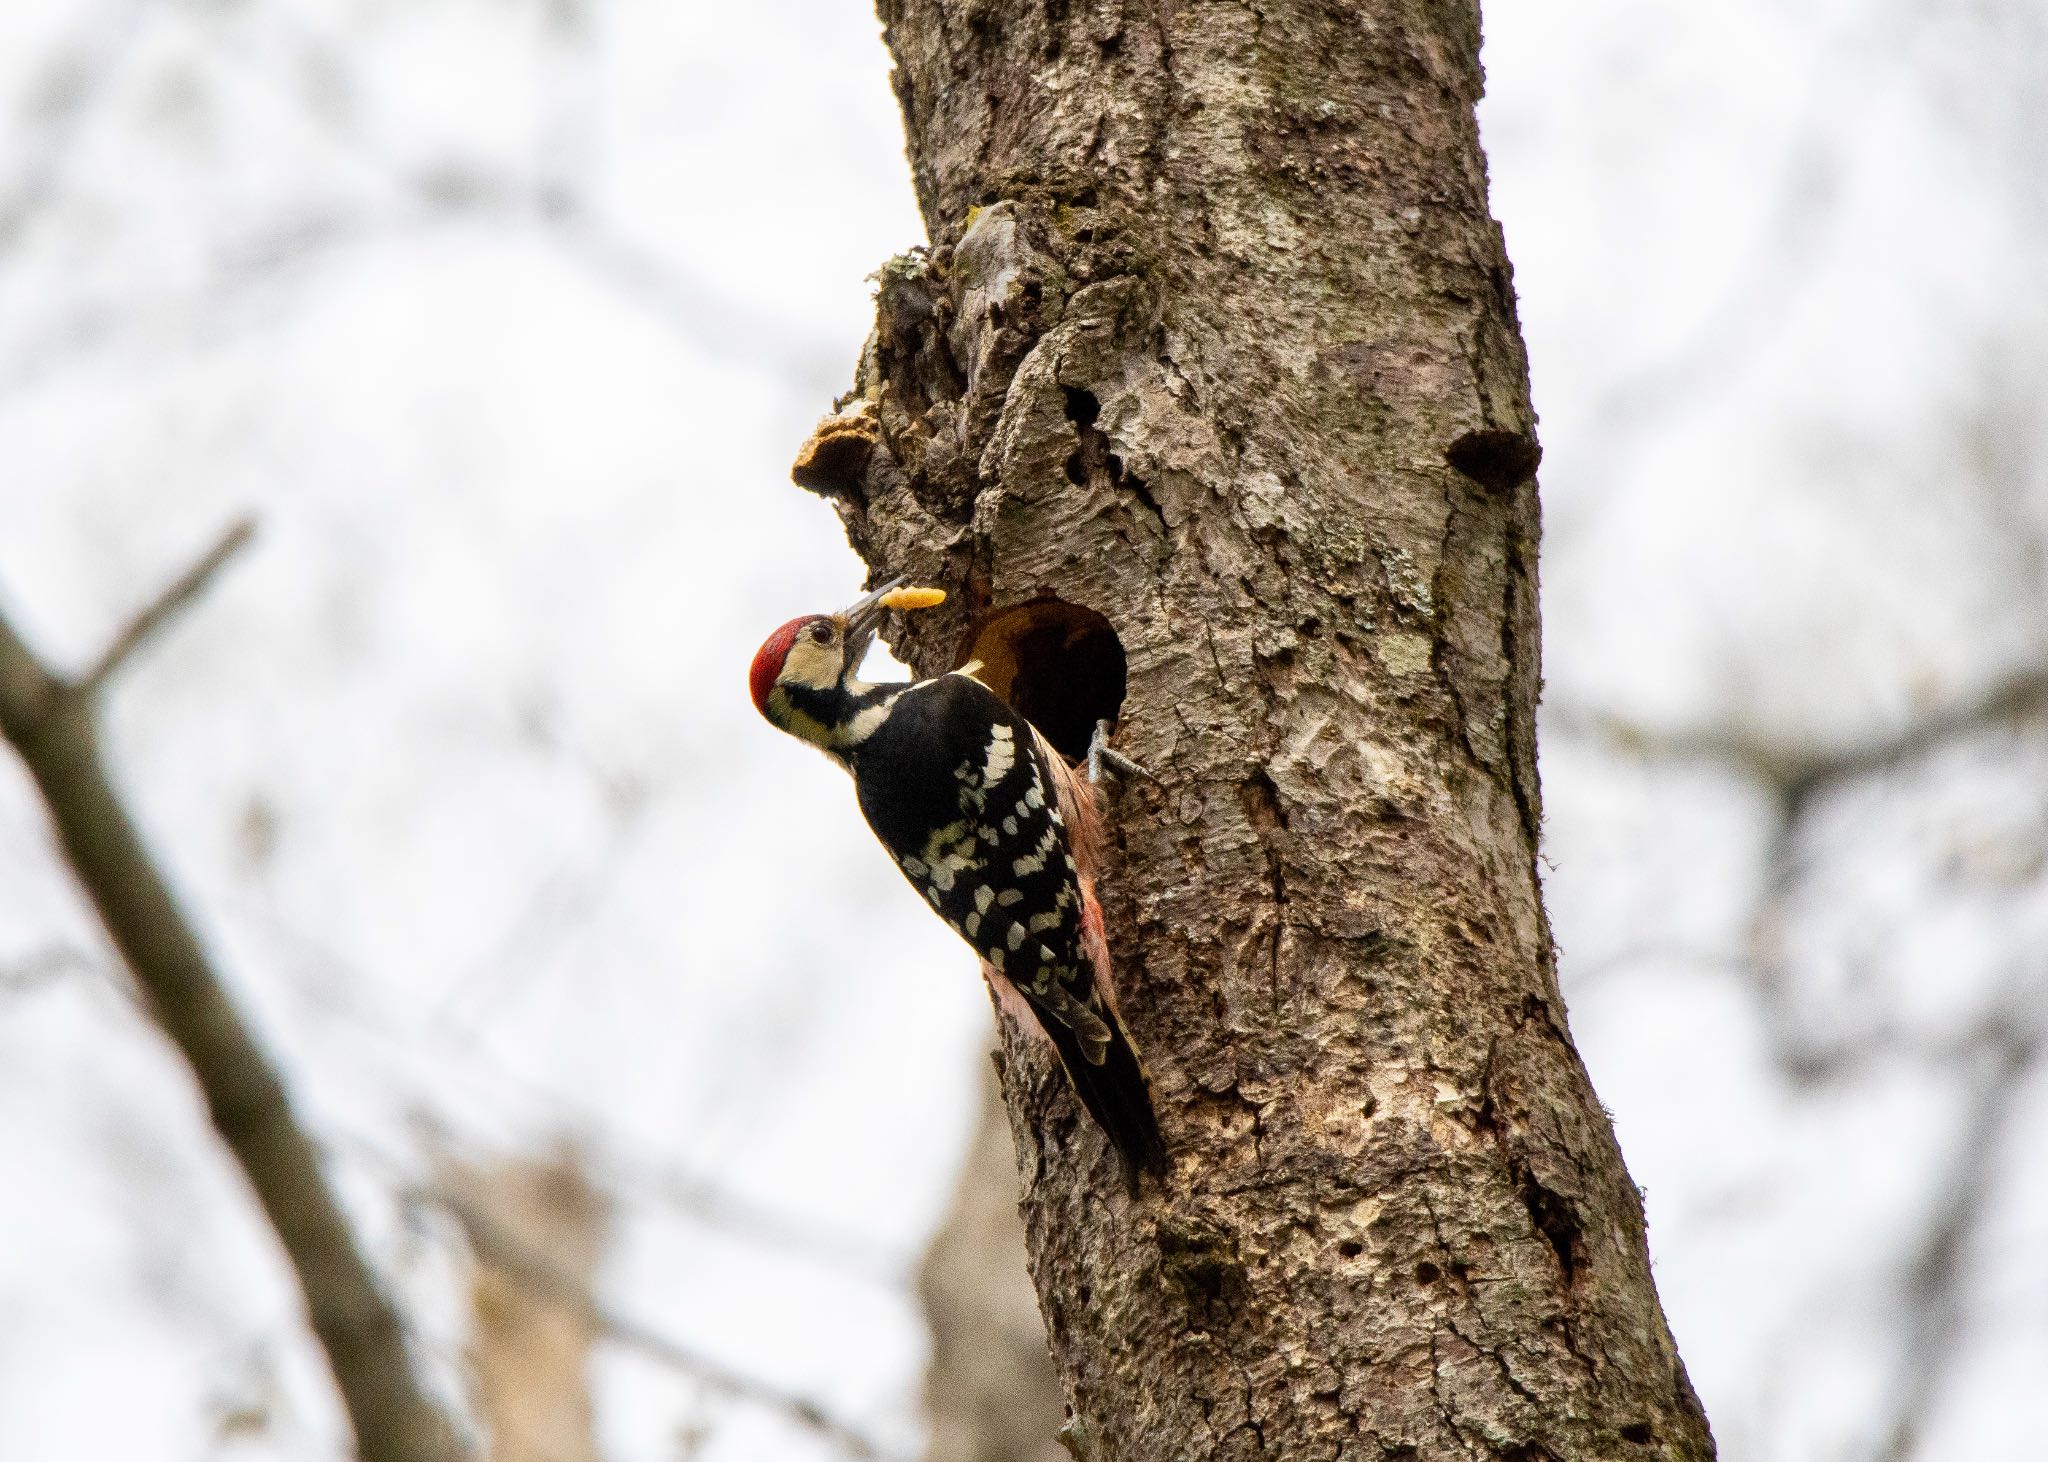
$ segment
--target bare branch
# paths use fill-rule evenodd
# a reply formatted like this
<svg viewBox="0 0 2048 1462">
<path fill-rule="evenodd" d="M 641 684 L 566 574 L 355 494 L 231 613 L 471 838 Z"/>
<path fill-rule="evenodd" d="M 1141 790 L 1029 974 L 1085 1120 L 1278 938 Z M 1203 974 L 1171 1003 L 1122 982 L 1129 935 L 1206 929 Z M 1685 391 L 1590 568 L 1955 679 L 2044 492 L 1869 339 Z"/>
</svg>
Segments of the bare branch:
<svg viewBox="0 0 2048 1462">
<path fill-rule="evenodd" d="M 636 1183 L 651 1198 L 685 1216 L 762 1245 L 781 1249 L 893 1288 L 905 1287 L 908 1260 L 902 1252 L 871 1236 L 809 1215 L 796 1215 L 772 1206 L 756 1203 L 704 1177 L 669 1164 L 658 1169 L 644 1169 L 635 1175 Z"/>
<path fill-rule="evenodd" d="M 817 1402 L 731 1370 L 715 1360 L 605 1306 L 565 1268 L 521 1240 L 474 1201 L 442 1184 L 414 1185 L 405 1195 L 413 1201 L 440 1209 L 457 1222 L 478 1259 L 585 1321 L 602 1336 L 683 1372 L 715 1391 L 768 1409 L 838 1444 L 851 1456 L 865 1460 L 895 1457 L 859 1431 L 831 1417 Z"/>
<path fill-rule="evenodd" d="M 1949 1172 L 1939 1190 L 1943 1195 L 1905 1280 L 1912 1318 L 1885 1440 L 1875 1453 L 1878 1462 L 1906 1462 L 1917 1453 L 1926 1414 L 1940 1394 L 1965 1324 L 1962 1296 L 1969 1246 L 1981 1226 L 1997 1174 L 1998 1153 L 2015 1115 L 2021 1091 L 2040 1046 L 2037 1032 L 2018 1029 L 1992 1042 L 1992 1065 L 1963 1124 Z"/>
<path fill-rule="evenodd" d="M 95 695 L 113 674 L 167 622 L 205 590 L 215 576 L 254 537 L 255 520 L 243 516 L 222 532 L 213 545 L 130 619 L 77 682 L 79 691 L 87 697 Z"/>
<path fill-rule="evenodd" d="M 450 1462 L 461 1454 L 447 1419 L 421 1388 L 409 1362 L 400 1320 L 363 1255 L 321 1168 L 317 1146 L 297 1121 L 281 1078 L 248 1029 L 112 785 L 99 753 L 90 697 L 49 670 L 0 614 L 0 732 L 13 744 L 36 783 L 66 859 L 141 989 L 160 1028 L 179 1049 L 204 1097 L 213 1125 L 239 1164 L 293 1266 L 313 1330 L 327 1357 L 364 1462 Z M 191 599 L 245 531 L 231 534 L 116 640 L 101 664 L 108 672 L 179 604 Z"/>
<path fill-rule="evenodd" d="M 1602 741 L 1615 750 L 1650 759 L 1718 761 L 1775 788 L 1794 816 L 1820 789 L 1843 779 L 1880 772 L 1913 760 L 1952 738 L 1980 728 L 2014 724 L 2048 710 L 2048 665 L 2018 669 L 1991 682 L 1976 694 L 1928 714 L 1891 733 L 1864 738 L 1834 749 L 1790 745 L 1735 728 L 1665 731 L 1646 727 L 1613 714 L 1556 708 L 1545 710 L 1544 730 Z"/>
</svg>

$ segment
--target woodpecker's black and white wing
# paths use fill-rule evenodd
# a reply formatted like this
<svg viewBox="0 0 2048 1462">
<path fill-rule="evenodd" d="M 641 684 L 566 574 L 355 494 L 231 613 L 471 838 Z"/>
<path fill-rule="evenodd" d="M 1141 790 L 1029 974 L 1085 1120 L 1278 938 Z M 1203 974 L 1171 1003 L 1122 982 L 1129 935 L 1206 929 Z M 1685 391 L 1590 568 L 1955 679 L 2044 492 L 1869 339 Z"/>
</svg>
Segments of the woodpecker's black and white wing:
<svg viewBox="0 0 2048 1462">
<path fill-rule="evenodd" d="M 1076 862 L 1075 839 L 1061 801 L 1073 806 L 1069 772 L 1037 733 L 985 685 L 958 673 L 915 684 L 899 693 L 849 757 L 863 814 L 906 876 L 936 910 L 1026 1002 L 1057 1049 L 1082 1103 L 1111 1136 L 1133 1188 L 1138 1170 L 1164 1171 L 1165 1156 L 1141 1065 L 1109 999 L 1107 960 L 1089 882 Z"/>
</svg>

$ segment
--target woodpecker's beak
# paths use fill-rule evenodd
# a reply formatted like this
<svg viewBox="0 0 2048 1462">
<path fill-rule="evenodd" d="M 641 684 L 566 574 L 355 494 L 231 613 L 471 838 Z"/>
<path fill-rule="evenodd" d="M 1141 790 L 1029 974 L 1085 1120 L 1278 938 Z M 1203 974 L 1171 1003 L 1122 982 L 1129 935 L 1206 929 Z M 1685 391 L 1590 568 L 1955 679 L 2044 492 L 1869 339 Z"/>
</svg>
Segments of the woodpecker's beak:
<svg viewBox="0 0 2048 1462">
<path fill-rule="evenodd" d="M 841 612 L 847 649 L 847 664 L 849 671 L 857 669 L 887 609 L 882 602 L 885 596 L 905 582 L 906 576 L 899 575 L 877 587 Z"/>
</svg>

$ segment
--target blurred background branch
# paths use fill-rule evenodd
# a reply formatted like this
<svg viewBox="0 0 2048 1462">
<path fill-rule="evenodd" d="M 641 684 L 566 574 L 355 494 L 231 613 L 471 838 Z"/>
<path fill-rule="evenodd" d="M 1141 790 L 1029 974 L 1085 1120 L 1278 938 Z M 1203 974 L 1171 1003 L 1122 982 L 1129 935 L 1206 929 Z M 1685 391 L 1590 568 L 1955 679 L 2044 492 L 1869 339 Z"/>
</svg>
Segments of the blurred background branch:
<svg viewBox="0 0 2048 1462">
<path fill-rule="evenodd" d="M 847 1455 L 865 1460 L 894 1456 L 855 1429 L 833 1418 L 820 1404 L 743 1375 L 601 1304 L 588 1289 L 588 1271 L 595 1258 L 594 1248 L 582 1259 L 590 1237 L 583 1228 L 541 1236 L 524 1237 L 511 1222 L 502 1221 L 490 1205 L 458 1187 L 437 1185 L 410 1189 L 409 1199 L 442 1209 L 455 1219 L 490 1278 L 492 1290 L 479 1306 L 493 1313 L 493 1324 L 505 1324 L 502 1285 L 512 1285 L 524 1300 L 541 1302 L 549 1311 L 569 1317 L 590 1332 L 675 1368 L 719 1394 L 769 1409 L 831 1441 Z M 508 1354 L 504 1345 L 481 1367 L 488 1414 L 501 1417 L 524 1409 L 533 1398 L 526 1384 L 503 1385 L 503 1367 L 533 1365 L 535 1346 L 529 1340 Z M 587 1189 L 568 1200 L 572 1211 L 597 1201 Z M 558 1169 L 550 1180 L 562 1187 Z"/>
<path fill-rule="evenodd" d="M 80 698 L 94 697 L 122 664 L 181 610 L 203 593 L 209 583 L 252 538 L 255 524 L 246 517 L 230 525 L 211 546 L 118 630 L 91 666 L 70 687 Z"/>
<path fill-rule="evenodd" d="M 281 1079 L 233 1004 L 107 777 L 97 749 L 93 697 L 107 677 L 194 597 L 250 534 L 239 522 L 117 634 L 81 681 L 67 681 L 38 660 L 7 619 L 0 615 L 0 732 L 12 743 L 41 793 L 64 856 L 148 1001 L 148 1009 L 184 1058 L 203 1096 L 215 1129 L 248 1180 L 294 1268 L 311 1328 L 324 1350 L 364 1462 L 450 1462 L 460 1455 L 451 1426 L 413 1375 L 399 1318 L 359 1248 L 324 1174 L 315 1144 L 299 1124 Z"/>
</svg>

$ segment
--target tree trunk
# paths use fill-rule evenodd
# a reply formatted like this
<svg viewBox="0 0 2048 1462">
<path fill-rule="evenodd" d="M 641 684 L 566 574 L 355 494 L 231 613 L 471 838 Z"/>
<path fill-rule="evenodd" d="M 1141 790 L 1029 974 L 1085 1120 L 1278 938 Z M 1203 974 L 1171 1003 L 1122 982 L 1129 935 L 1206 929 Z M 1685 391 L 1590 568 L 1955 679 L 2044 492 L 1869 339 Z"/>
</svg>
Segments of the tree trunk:
<svg viewBox="0 0 2048 1462">
<path fill-rule="evenodd" d="M 1566 1030 L 1537 876 L 1537 446 L 1503 240 L 1489 214 L 1477 126 L 1479 19 L 1471 4 L 1170 4 L 1163 0 L 882 0 L 930 251 L 887 265 L 853 404 L 805 448 L 797 480 L 832 498 L 868 563 L 953 588 L 948 608 L 916 618 L 898 648 L 924 674 L 967 657 L 1058 740 L 1121 703 L 1119 745 L 1158 776 L 1114 791 L 1103 900 L 1127 1018 L 1147 1057 L 1175 1172 L 1133 1203 L 1043 1048 L 1008 1030 L 1004 1083 L 1023 1170 L 1030 1263 L 1073 1414 L 1063 1439 L 1084 1459 L 1339 1458 L 1706 1458 L 1714 1447 L 1657 1304 L 1639 1200 Z"/>
<path fill-rule="evenodd" d="M 600 1462 L 588 1378 L 589 1358 L 600 1333 L 597 1317 L 533 1281 L 532 1276 L 486 1251 L 474 1253 L 469 1292 L 472 1333 L 467 1358 L 476 1408 L 490 1436 L 488 1462 Z M 522 1252 L 545 1256 L 555 1273 L 581 1293 L 590 1292 L 608 1237 L 608 1203 L 591 1179 L 580 1151 L 565 1143 L 549 1155 L 472 1163 L 452 1154 L 436 1155 L 443 1183 Z"/>
<path fill-rule="evenodd" d="M 1065 1462 L 1054 1436 L 1063 1414 L 1059 1382 L 1047 1350 L 1045 1330 L 1024 1265 L 1025 1239 L 1017 1211 L 1018 1183 L 1015 1150 L 1003 1099 L 992 1078 L 987 1081 L 969 1152 L 950 1208 L 927 1249 L 919 1274 L 919 1290 L 931 1336 L 932 1353 L 924 1387 L 930 1431 L 926 1462 Z"/>
</svg>

